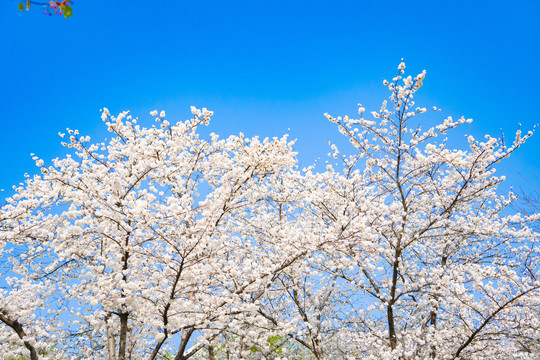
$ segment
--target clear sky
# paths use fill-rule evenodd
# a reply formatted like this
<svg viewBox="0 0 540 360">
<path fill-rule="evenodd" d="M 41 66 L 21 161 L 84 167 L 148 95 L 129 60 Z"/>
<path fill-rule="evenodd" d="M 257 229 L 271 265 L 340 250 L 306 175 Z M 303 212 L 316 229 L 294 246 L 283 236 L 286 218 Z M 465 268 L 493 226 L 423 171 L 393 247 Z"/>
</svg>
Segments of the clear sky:
<svg viewBox="0 0 540 360">
<path fill-rule="evenodd" d="M 142 124 L 151 125 L 150 110 L 165 110 L 170 122 L 190 118 L 189 106 L 206 107 L 215 111 L 211 130 L 224 136 L 242 131 L 248 135 L 279 136 L 287 132 L 296 139 L 301 164 L 307 165 L 328 152 L 328 141 L 337 137 L 337 130 L 323 116 L 324 111 L 335 115 L 356 114 L 358 102 L 368 109 L 376 107 L 388 96 L 381 79 L 394 77 L 402 57 L 412 75 L 427 69 L 425 84 L 417 96 L 418 105 L 443 108 L 441 116 L 472 117 L 475 121 L 465 132 L 477 136 L 487 133 L 496 136 L 503 129 L 510 138 L 520 122 L 526 131 L 540 121 L 537 107 L 540 103 L 540 0 L 399 1 L 384 0 L 328 1 L 202 1 L 75 0 L 72 18 L 44 15 L 38 6 L 25 13 L 17 9 L 18 1 L 0 0 L 0 188 L 10 195 L 12 185 L 23 180 L 23 174 L 37 172 L 29 153 L 34 153 L 47 161 L 64 153 L 57 133 L 69 127 L 98 140 L 105 136 L 99 110 L 107 106 L 113 114 L 128 109 Z M 512 184 L 524 184 L 523 175 L 531 180 L 540 167 L 540 136 L 539 132 L 500 169 Z"/>
</svg>

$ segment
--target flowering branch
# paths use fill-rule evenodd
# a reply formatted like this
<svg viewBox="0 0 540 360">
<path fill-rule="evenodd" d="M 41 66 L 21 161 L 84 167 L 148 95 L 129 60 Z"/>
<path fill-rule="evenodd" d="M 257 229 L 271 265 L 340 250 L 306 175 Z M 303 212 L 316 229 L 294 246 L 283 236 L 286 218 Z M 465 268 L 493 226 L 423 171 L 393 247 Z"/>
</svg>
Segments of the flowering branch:
<svg viewBox="0 0 540 360">
<path fill-rule="evenodd" d="M 50 15 L 62 15 L 66 18 L 72 17 L 72 10 L 71 6 L 73 2 L 69 0 L 57 1 L 39 2 L 28 0 L 26 1 L 26 11 L 30 10 L 30 5 L 37 5 L 45 7 L 44 13 Z M 19 10 L 24 11 L 25 9 L 25 5 L 21 2 L 18 6 Z"/>
</svg>

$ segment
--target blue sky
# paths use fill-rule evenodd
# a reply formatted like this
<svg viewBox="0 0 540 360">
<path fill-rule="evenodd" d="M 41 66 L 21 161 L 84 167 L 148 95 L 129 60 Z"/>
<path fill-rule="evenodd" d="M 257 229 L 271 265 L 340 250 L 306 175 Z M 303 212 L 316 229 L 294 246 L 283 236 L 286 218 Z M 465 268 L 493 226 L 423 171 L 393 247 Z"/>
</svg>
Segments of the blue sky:
<svg viewBox="0 0 540 360">
<path fill-rule="evenodd" d="M 393 77 L 402 57 L 412 75 L 427 69 L 425 84 L 417 97 L 418 105 L 442 107 L 441 118 L 448 115 L 472 117 L 475 121 L 464 132 L 477 136 L 487 133 L 499 136 L 501 127 L 509 138 L 520 124 L 527 131 L 540 121 L 538 115 L 540 70 L 540 1 L 389 1 L 362 0 L 352 1 L 135 1 L 74 1 L 72 18 L 44 16 L 38 6 L 25 13 L 17 9 L 18 1 L 0 0 L 0 186 L 8 196 L 12 185 L 23 180 L 23 174 L 37 172 L 29 153 L 34 153 L 47 161 L 64 153 L 57 133 L 70 127 L 99 140 L 105 136 L 99 110 L 107 106 L 113 114 L 128 109 L 144 124 L 151 125 L 150 110 L 165 110 L 170 121 L 180 121 L 190 117 L 189 106 L 206 107 L 215 111 L 211 130 L 224 136 L 242 131 L 248 135 L 279 136 L 287 132 L 296 139 L 301 164 L 306 165 L 329 152 L 327 142 L 338 137 L 336 129 L 323 116 L 324 111 L 335 115 L 356 114 L 358 102 L 374 109 L 388 96 L 381 79 Z M 511 184 L 526 186 L 525 178 L 532 179 L 540 167 L 540 133 L 500 168 Z"/>
</svg>

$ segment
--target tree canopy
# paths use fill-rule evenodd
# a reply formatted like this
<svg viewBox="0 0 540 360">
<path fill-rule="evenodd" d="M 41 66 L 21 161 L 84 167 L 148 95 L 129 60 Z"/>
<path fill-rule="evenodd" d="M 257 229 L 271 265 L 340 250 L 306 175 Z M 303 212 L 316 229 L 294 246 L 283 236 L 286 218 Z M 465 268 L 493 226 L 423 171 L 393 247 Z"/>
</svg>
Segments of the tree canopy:
<svg viewBox="0 0 540 360">
<path fill-rule="evenodd" d="M 416 105 L 414 97 L 424 81 L 425 71 L 414 77 L 405 75 L 405 63 L 399 64 L 397 77 L 383 83 L 391 94 L 378 111 L 367 113 L 360 105 L 359 118 L 326 116 L 351 145 L 347 148 L 331 145 L 333 162 L 322 172 L 313 167 L 299 170 L 292 142 L 286 137 L 261 140 L 241 134 L 223 139 L 213 133 L 202 137 L 201 128 L 208 125 L 213 112 L 192 108 L 193 119 L 172 124 L 163 112 L 152 111 L 156 124 L 145 128 L 126 111 L 114 117 L 104 108 L 101 115 L 111 138 L 97 143 L 73 130 L 59 134 L 73 153 L 46 165 L 44 159 L 34 158 L 41 172 L 20 185 L 0 210 L 0 354 L 33 359 L 319 359 L 536 359 L 540 350 L 540 294 L 538 234 L 533 229 L 539 215 L 512 211 L 513 194 L 501 195 L 497 187 L 506 179 L 495 174 L 495 166 L 510 155 L 533 134 L 517 132 L 512 145 L 487 135 L 482 141 L 469 136 L 467 149 L 452 149 L 446 141 L 455 128 L 471 123 L 471 119 L 449 117 L 434 125 L 416 126 L 416 119 L 431 110 Z"/>
</svg>

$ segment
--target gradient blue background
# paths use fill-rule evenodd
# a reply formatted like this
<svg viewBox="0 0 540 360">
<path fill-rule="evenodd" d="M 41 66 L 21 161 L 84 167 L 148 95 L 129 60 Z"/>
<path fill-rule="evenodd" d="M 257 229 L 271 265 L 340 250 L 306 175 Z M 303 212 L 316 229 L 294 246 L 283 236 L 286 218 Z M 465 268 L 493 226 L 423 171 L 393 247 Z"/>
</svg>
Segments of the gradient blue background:
<svg viewBox="0 0 540 360">
<path fill-rule="evenodd" d="M 382 1 L 368 0 L 346 1 L 161 1 L 115 1 L 75 0 L 72 18 L 46 16 L 38 6 L 25 13 L 17 9 L 18 1 L 0 0 L 0 187 L 5 195 L 12 194 L 11 185 L 22 181 L 24 172 L 32 174 L 37 170 L 29 154 L 33 152 L 47 161 L 65 153 L 56 134 L 70 127 L 99 140 L 106 136 L 99 109 L 107 106 L 113 114 L 128 109 L 146 125 L 152 125 L 150 110 L 165 110 L 171 122 L 190 118 L 189 106 L 206 107 L 216 112 L 210 130 L 224 136 L 242 131 L 248 135 L 279 136 L 287 132 L 295 139 L 301 165 L 311 164 L 318 156 L 324 161 L 328 140 L 339 138 L 336 128 L 323 117 L 324 111 L 335 115 L 356 114 L 359 101 L 369 110 L 377 107 L 388 96 L 381 79 L 395 77 L 397 64 L 404 58 L 412 75 L 427 69 L 425 84 L 417 97 L 418 105 L 442 107 L 441 118 L 447 115 L 473 117 L 475 123 L 456 133 L 461 142 L 465 133 L 477 136 L 487 133 L 498 136 L 503 128 L 509 140 L 521 122 L 523 130 L 530 130 L 539 121 L 540 47 L 540 1 Z M 540 133 L 536 135 L 499 169 L 512 184 L 526 188 L 540 167 Z"/>
</svg>

